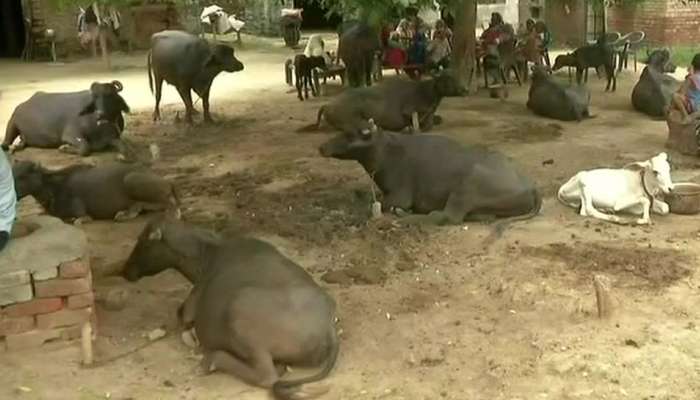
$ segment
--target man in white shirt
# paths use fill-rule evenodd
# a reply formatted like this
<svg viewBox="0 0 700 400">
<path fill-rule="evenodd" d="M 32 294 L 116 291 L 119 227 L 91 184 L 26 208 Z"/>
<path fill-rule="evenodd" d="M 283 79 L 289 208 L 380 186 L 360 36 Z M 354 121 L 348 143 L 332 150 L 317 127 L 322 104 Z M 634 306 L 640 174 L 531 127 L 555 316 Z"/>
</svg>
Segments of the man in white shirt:
<svg viewBox="0 0 700 400">
<path fill-rule="evenodd" d="M 12 167 L 4 152 L 0 150 L 0 251 L 2 251 L 9 241 L 10 235 L 16 216 L 16 194 L 14 186 L 14 179 L 12 173 Z"/>
</svg>

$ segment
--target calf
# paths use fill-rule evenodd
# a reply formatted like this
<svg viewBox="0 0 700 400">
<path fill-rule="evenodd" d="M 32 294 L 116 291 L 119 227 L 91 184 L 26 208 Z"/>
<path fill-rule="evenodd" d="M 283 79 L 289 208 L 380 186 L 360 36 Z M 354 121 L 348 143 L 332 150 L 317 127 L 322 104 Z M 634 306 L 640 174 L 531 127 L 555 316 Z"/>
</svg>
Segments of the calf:
<svg viewBox="0 0 700 400">
<path fill-rule="evenodd" d="M 56 93 L 37 92 L 31 98 L 17 106 L 9 120 L 2 148 L 7 151 L 19 136 L 20 142 L 14 146 L 13 151 L 20 150 L 26 147 L 57 148 L 61 151 L 86 156 L 92 152 L 113 148 L 117 149 L 123 157 L 127 151 L 120 137 L 125 125 L 122 112 L 129 112 L 129 106 L 119 94 L 124 87 L 118 80 L 110 83 L 93 82 L 89 90 L 76 92 Z"/>
<path fill-rule="evenodd" d="M 310 85 L 313 96 L 318 96 L 317 89 L 313 81 L 312 73 L 315 68 L 326 69 L 326 64 L 324 56 L 312 56 L 308 57 L 303 54 L 297 54 L 294 59 L 294 66 L 296 82 L 296 86 L 299 100 L 303 101 L 305 97 L 307 100 Z M 302 97 L 302 85 L 304 90 L 304 97 Z"/>
<path fill-rule="evenodd" d="M 605 70 L 607 80 L 606 91 L 610 90 L 614 92 L 616 89 L 616 82 L 614 56 L 614 49 L 610 45 L 606 43 L 604 38 L 600 38 L 595 44 L 583 46 L 577 49 L 571 54 L 563 56 L 558 56 L 555 60 L 553 71 L 556 71 L 565 66 L 571 66 L 576 67 L 577 84 L 581 85 L 583 74 L 591 67 L 597 68 L 603 66 Z"/>
<path fill-rule="evenodd" d="M 532 218 L 540 211 L 541 198 L 534 184 L 520 173 L 502 154 L 477 147 L 464 147 L 449 138 L 433 135 L 404 135 L 381 131 L 369 120 L 370 129 L 357 131 L 353 134 L 342 133 L 322 145 L 319 150 L 322 156 L 346 160 L 356 160 L 361 164 L 383 193 L 383 209 L 397 209 L 420 214 L 429 214 L 428 222 L 460 224 L 465 220 L 504 217 Z"/>
<path fill-rule="evenodd" d="M 621 211 L 641 215 L 636 224 L 651 224 L 650 215 L 651 210 L 661 215 L 669 214 L 669 205 L 655 197 L 662 193 L 667 194 L 671 192 L 673 188 L 670 172 L 670 166 L 666 153 L 663 152 L 648 160 L 629 164 L 622 169 L 598 169 L 579 172 L 560 188 L 558 192 L 558 199 L 565 205 L 576 208 L 580 208 L 580 215 L 589 216 L 610 222 L 621 223 L 622 219 L 617 216 L 601 212 L 600 209 L 614 213 Z"/>
<path fill-rule="evenodd" d="M 380 128 L 397 132 L 409 127 L 415 132 L 431 129 L 435 122 L 440 121 L 435 112 L 444 97 L 462 95 L 464 91 L 454 77 L 448 71 L 444 71 L 439 75 L 432 79 L 417 81 L 401 78 L 387 79 L 380 84 L 369 88 L 360 88 L 347 90 L 330 102 L 319 109 L 316 123 L 301 129 L 301 131 L 320 128 L 322 118 L 336 129 L 353 134 L 360 130 L 369 128 L 367 122 L 368 118 L 372 118 Z"/>
<path fill-rule="evenodd" d="M 339 341 L 335 328 L 335 302 L 302 267 L 286 257 L 270 244 L 253 238 L 237 237 L 222 238 L 215 234 L 174 220 L 158 219 L 147 224 L 126 263 L 124 275 L 130 282 L 156 274 L 173 266 L 195 285 L 178 313 L 186 331 L 193 328 L 204 353 L 203 366 L 207 372 L 218 370 L 231 374 L 250 384 L 271 389 L 275 399 L 284 400 L 301 398 L 301 385 L 323 379 L 330 373 L 336 361 L 339 350 Z M 280 380 L 282 372 L 287 365 L 302 366 L 323 366 L 322 370 L 313 376 L 294 380 Z"/>
<path fill-rule="evenodd" d="M 134 218 L 144 211 L 156 211 L 172 208 L 179 217 L 178 200 L 172 185 L 159 176 L 150 171 L 137 166 L 115 163 L 95 167 L 88 165 L 76 165 L 54 171 L 50 171 L 31 161 L 18 161 L 12 166 L 18 200 L 31 194 L 50 215 L 64 219 L 72 219 L 78 223 L 96 219 L 111 219 L 122 221 Z"/>
</svg>

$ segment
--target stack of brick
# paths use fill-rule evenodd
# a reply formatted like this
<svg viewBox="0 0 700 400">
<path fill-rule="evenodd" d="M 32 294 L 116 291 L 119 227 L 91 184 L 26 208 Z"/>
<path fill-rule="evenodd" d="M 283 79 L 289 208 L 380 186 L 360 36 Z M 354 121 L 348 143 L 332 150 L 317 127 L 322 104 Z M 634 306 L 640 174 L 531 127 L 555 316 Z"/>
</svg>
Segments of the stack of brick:
<svg viewBox="0 0 700 400">
<path fill-rule="evenodd" d="M 700 0 L 647 0 L 643 2 L 624 3 L 611 8 L 608 14 L 608 30 L 613 31 L 619 31 L 624 34 L 633 31 L 644 31 L 649 42 L 654 45 L 664 45 L 695 44 L 700 41 Z"/>
<path fill-rule="evenodd" d="M 0 348 L 5 347 L 8 351 L 39 346 L 48 341 L 59 339 L 66 340 L 78 338 L 85 323 L 90 322 L 95 333 L 96 324 L 92 278 L 87 254 L 77 254 L 78 249 L 86 250 L 86 242 L 83 233 L 72 226 L 66 225 L 49 217 L 38 217 L 39 229 L 28 236 L 14 240 L 0 258 Z M 66 230 L 61 236 L 55 236 L 59 229 Z"/>
</svg>

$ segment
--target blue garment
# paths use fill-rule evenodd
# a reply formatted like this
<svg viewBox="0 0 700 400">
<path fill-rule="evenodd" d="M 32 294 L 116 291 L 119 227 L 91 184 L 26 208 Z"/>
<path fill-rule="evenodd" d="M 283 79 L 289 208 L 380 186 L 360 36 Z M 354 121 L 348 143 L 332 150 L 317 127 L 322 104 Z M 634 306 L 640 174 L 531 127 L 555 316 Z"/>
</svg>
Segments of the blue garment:
<svg viewBox="0 0 700 400">
<path fill-rule="evenodd" d="M 687 91 L 687 96 L 689 108 L 691 109 L 690 112 L 695 112 L 700 110 L 700 72 L 697 72 L 687 77 L 691 84 Z"/>
<path fill-rule="evenodd" d="M 4 152 L 0 150 L 0 231 L 10 232 L 15 221 L 16 215 L 16 202 L 17 202 L 11 165 Z"/>
<path fill-rule="evenodd" d="M 415 65 L 422 65 L 426 63 L 427 53 L 427 47 L 428 45 L 426 36 L 422 33 L 416 33 L 413 39 L 413 43 L 408 50 L 408 63 Z"/>
</svg>

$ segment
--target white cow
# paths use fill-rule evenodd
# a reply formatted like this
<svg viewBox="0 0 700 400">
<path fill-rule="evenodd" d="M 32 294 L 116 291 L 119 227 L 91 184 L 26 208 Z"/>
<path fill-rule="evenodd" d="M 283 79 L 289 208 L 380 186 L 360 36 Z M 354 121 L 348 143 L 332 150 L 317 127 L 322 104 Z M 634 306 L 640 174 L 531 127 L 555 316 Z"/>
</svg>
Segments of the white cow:
<svg viewBox="0 0 700 400">
<path fill-rule="evenodd" d="M 621 169 L 598 169 L 579 172 L 560 188 L 558 192 L 558 198 L 563 204 L 575 208 L 580 208 L 580 215 L 589 216 L 607 221 L 618 223 L 624 222 L 621 218 L 612 214 L 621 211 L 642 216 L 636 220 L 636 224 L 651 224 L 650 215 L 651 210 L 661 215 L 669 214 L 669 205 L 655 197 L 661 193 L 667 194 L 672 191 L 673 186 L 667 154 L 663 152 L 648 160 L 629 164 Z"/>
</svg>

